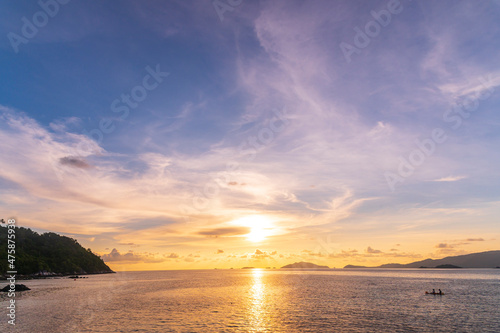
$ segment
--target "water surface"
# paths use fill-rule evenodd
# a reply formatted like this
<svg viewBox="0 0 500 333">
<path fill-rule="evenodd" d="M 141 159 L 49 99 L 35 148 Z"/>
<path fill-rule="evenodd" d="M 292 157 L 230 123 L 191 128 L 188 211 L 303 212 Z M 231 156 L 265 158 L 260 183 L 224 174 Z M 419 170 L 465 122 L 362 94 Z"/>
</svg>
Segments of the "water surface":
<svg viewBox="0 0 500 333">
<path fill-rule="evenodd" d="M 212 270 L 133 272 L 91 276 L 87 279 L 53 279 L 24 281 L 33 290 L 17 294 L 17 317 L 15 329 L 7 324 L 7 299 L 5 294 L 0 297 L 2 312 L 0 331 L 25 332 L 500 332 L 500 270 L 369 269 L 304 271 L 300 270 Z M 424 295 L 424 290 L 443 289 L 445 296 Z"/>
</svg>

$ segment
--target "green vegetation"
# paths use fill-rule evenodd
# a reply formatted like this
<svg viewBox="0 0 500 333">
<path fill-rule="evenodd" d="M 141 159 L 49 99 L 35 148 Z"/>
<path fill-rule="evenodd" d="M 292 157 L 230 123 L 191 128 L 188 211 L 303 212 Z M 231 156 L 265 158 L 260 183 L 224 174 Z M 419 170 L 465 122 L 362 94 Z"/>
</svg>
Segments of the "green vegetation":
<svg viewBox="0 0 500 333">
<path fill-rule="evenodd" d="M 103 261 L 100 257 L 96 255 L 89 249 L 85 249 L 74 239 L 56 234 L 51 232 L 39 234 L 28 228 L 15 227 L 15 267 L 18 273 L 22 275 L 29 275 L 38 273 L 44 271 L 61 274 L 78 274 L 111 273 L 112 271 Z M 0 274 L 4 274 L 8 271 L 7 250 L 7 228 L 1 225 L 0 230 Z"/>
</svg>

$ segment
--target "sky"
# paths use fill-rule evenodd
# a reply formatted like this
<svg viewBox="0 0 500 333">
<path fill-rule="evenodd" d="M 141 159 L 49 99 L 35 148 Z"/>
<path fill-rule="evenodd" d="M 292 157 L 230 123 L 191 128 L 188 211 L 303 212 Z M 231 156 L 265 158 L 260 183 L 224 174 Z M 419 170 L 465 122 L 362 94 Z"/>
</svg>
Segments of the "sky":
<svg viewBox="0 0 500 333">
<path fill-rule="evenodd" d="M 0 217 L 15 218 L 19 226 L 68 235 L 101 256 L 113 270 L 146 270 L 278 267 L 301 260 L 339 268 L 347 264 L 372 265 L 399 263 L 500 249 L 500 113 L 500 1 L 260 1 L 238 0 L 192 1 L 130 1 L 110 2 L 73 0 L 9 1 L 0 3 Z"/>
</svg>

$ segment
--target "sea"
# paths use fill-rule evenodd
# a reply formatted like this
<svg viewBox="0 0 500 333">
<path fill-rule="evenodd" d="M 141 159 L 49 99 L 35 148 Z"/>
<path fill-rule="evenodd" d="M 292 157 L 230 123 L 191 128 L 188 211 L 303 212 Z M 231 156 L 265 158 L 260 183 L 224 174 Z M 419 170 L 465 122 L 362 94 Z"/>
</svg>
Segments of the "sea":
<svg viewBox="0 0 500 333">
<path fill-rule="evenodd" d="M 9 299 L 5 292 L 0 296 L 1 332 L 257 332 L 500 332 L 500 269 L 342 269 L 320 270 L 246 269 L 121 272 L 115 274 L 91 275 L 84 279 L 61 278 L 20 281 L 32 290 L 16 293 L 15 325 L 8 324 L 8 311 Z M 444 291 L 444 295 L 425 295 L 433 289 Z"/>
</svg>

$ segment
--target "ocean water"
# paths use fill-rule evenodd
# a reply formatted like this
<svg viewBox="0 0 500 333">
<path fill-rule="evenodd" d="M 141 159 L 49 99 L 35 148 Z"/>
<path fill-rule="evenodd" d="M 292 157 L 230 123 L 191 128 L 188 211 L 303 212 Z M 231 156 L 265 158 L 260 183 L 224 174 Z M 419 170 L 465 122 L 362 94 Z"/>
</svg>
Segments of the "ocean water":
<svg viewBox="0 0 500 333">
<path fill-rule="evenodd" d="M 52 279 L 23 281 L 33 290 L 16 294 L 16 327 L 7 323 L 7 298 L 4 293 L 0 296 L 1 312 L 0 332 L 268 332 L 500 332 L 500 269 L 470 270 L 396 269 L 306 271 L 302 270 L 255 270 L 213 270 L 130 272 L 91 276 L 87 279 Z M 443 289 L 445 296 L 424 295 L 425 290 Z"/>
</svg>

